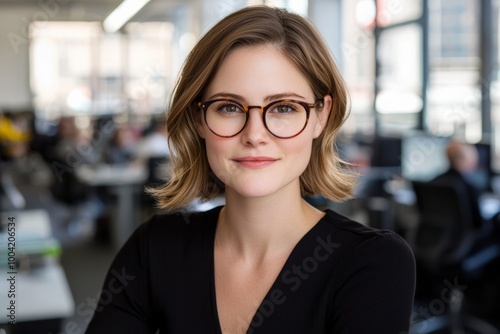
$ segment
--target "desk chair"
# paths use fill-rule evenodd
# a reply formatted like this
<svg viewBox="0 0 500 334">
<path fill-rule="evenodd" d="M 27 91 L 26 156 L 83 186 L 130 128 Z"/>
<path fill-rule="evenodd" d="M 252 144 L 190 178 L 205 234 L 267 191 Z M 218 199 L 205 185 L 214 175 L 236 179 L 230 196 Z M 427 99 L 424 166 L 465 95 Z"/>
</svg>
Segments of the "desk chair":
<svg viewBox="0 0 500 334">
<path fill-rule="evenodd" d="M 69 206 L 74 206 L 85 201 L 89 198 L 89 189 L 79 181 L 75 174 L 75 170 L 73 168 L 69 170 L 61 170 L 59 175 L 55 177 L 50 188 L 50 190 L 55 199 Z M 53 168 L 57 168 L 53 166 L 64 166 L 68 167 L 66 162 L 62 160 L 54 160 L 52 164 Z"/>
<path fill-rule="evenodd" d="M 359 199 L 363 209 L 367 213 L 369 226 L 375 228 L 392 230 L 398 232 L 397 229 L 394 213 L 393 196 L 387 189 L 386 184 L 389 176 L 390 177 L 398 175 L 399 171 L 399 167 L 371 167 L 368 172 L 361 176 L 359 187 L 356 190 L 356 198 Z"/>
<path fill-rule="evenodd" d="M 72 239 L 76 237 L 78 238 L 87 237 L 89 232 L 94 228 L 94 220 L 98 218 L 103 210 L 103 203 L 95 197 L 95 190 L 82 183 L 76 176 L 75 169 L 70 170 L 61 170 L 60 174 L 54 178 L 50 188 L 51 194 L 56 201 L 65 206 L 69 210 L 69 214 L 65 219 L 63 223 L 63 228 L 56 232 L 57 235 L 65 238 L 68 236 Z M 67 166 L 66 162 L 61 160 L 54 160 L 54 166 Z"/>
<path fill-rule="evenodd" d="M 483 278 L 482 273 L 485 267 L 500 256 L 500 246 L 496 244 L 485 245 L 480 243 L 482 235 L 473 227 L 472 220 L 471 205 L 468 201 L 465 186 L 459 183 L 439 182 L 419 182 L 413 181 L 413 186 L 416 196 L 419 215 L 419 222 L 416 229 L 408 241 L 414 252 L 417 262 L 417 266 L 421 265 L 431 277 L 435 287 L 443 282 L 444 277 L 450 282 L 457 280 L 459 284 L 469 286 Z M 414 325 L 413 333 L 500 333 L 492 325 L 485 321 L 465 313 L 462 309 L 462 304 L 464 296 L 460 289 L 451 288 L 448 303 L 448 314 L 436 316 L 425 319 Z M 434 296 L 434 300 L 441 300 L 444 289 L 440 288 Z"/>
</svg>

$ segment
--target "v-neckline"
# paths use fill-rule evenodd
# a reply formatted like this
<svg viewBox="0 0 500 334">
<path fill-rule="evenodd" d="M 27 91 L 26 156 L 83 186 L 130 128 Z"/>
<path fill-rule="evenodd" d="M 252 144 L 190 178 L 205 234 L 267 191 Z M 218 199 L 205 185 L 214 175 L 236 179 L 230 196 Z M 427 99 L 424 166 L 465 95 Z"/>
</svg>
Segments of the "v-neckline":
<svg viewBox="0 0 500 334">
<path fill-rule="evenodd" d="M 211 242 L 210 257 L 210 267 L 211 271 L 210 275 L 212 300 L 213 315 L 216 326 L 217 334 L 222 334 L 222 330 L 217 306 L 217 299 L 215 281 L 215 234 L 217 229 L 219 213 L 222 207 L 220 207 L 215 216 L 215 221 L 213 225 Z M 253 320 L 266 299 L 268 298 L 270 293 L 275 289 L 279 279 L 283 274 L 286 268 L 290 265 L 289 263 L 293 257 L 294 254 L 301 244 L 305 242 L 304 240 L 316 230 L 320 224 L 325 218 L 327 216 L 327 212 L 323 211 L 324 215 L 303 235 L 292 249 L 281 269 L 263 298 L 260 303 L 252 317 L 248 327 L 245 333 L 251 328 Z"/>
</svg>

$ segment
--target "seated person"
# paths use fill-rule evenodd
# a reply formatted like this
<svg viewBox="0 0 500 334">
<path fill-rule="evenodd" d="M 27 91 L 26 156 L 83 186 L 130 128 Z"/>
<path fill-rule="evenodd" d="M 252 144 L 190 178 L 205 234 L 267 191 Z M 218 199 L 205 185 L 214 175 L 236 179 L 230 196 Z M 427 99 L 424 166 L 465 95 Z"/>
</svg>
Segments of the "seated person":
<svg viewBox="0 0 500 334">
<path fill-rule="evenodd" d="M 106 148 L 104 152 L 104 161 L 109 164 L 118 165 L 125 165 L 131 162 L 133 158 L 134 153 L 135 145 L 133 137 L 129 128 L 124 126 L 117 128 L 113 135 L 109 144 Z"/>
<path fill-rule="evenodd" d="M 13 160 L 25 156 L 29 148 L 28 144 L 31 137 L 31 130 L 26 126 L 27 120 L 25 115 L 7 114 L 0 113 L 0 160 Z"/>
<path fill-rule="evenodd" d="M 139 142 L 136 148 L 135 154 L 135 158 L 140 161 L 146 162 L 149 158 L 156 157 L 163 157 L 168 158 L 170 155 L 168 144 L 168 133 L 164 123 L 157 119 L 152 119 L 151 131 L 142 138 Z"/>
<path fill-rule="evenodd" d="M 473 178 L 469 177 L 470 173 L 474 172 L 478 166 L 478 153 L 476 148 L 472 145 L 452 140 L 448 145 L 446 151 L 447 156 L 450 166 L 446 172 L 436 177 L 432 182 L 454 182 L 464 184 L 468 197 L 468 202 L 471 203 L 471 208 L 473 219 L 473 226 L 477 228 L 482 227 L 484 219 L 481 214 L 480 205 L 480 198 L 481 194 L 480 187 L 473 183 Z"/>
</svg>

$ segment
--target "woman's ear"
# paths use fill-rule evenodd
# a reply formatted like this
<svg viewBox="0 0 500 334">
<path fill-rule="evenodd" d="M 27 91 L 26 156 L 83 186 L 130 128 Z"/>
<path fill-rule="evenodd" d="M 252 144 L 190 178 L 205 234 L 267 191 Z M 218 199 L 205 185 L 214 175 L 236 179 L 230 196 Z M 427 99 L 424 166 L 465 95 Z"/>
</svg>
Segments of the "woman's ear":
<svg viewBox="0 0 500 334">
<path fill-rule="evenodd" d="M 323 105 L 321 110 L 316 110 L 316 114 L 318 118 L 318 122 L 316 124 L 314 131 L 314 138 L 318 138 L 322 132 L 326 125 L 328 121 L 332 106 L 332 98 L 330 95 L 326 95 L 323 99 Z"/>
</svg>

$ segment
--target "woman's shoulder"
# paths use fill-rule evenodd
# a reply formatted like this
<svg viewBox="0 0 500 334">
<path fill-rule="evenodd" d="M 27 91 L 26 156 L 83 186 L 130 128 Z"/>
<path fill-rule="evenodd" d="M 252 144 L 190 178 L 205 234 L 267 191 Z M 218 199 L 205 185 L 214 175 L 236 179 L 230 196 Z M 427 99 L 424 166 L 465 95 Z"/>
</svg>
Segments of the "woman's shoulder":
<svg viewBox="0 0 500 334">
<path fill-rule="evenodd" d="M 404 259 L 413 261 L 414 256 L 407 242 L 398 234 L 394 231 L 369 227 L 331 210 L 327 210 L 323 219 L 325 228 L 331 232 L 337 243 L 344 245 L 343 249 L 347 249 L 350 254 L 358 254 L 362 256 L 369 255 L 373 258 L 379 256 L 387 259 L 396 255 Z"/>
<path fill-rule="evenodd" d="M 359 223 L 332 211 L 327 211 L 322 224 L 324 231 L 331 234 L 331 243 L 337 245 L 332 257 L 329 280 L 332 293 L 332 320 L 335 325 L 335 331 L 358 333 L 372 332 L 397 333 L 407 331 L 412 308 L 415 285 L 415 262 L 412 251 L 403 238 L 393 231 L 372 228 Z M 392 317 L 390 322 L 385 321 L 388 314 Z M 362 313 L 364 321 L 360 322 L 359 317 Z"/>
</svg>

